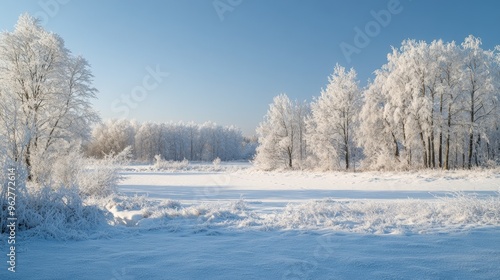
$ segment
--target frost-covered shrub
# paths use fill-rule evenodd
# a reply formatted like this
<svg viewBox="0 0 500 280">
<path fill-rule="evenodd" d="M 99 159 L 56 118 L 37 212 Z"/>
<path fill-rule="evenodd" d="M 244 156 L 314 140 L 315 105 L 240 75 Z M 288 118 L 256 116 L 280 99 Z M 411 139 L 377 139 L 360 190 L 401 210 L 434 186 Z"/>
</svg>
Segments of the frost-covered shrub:
<svg viewBox="0 0 500 280">
<path fill-rule="evenodd" d="M 102 205 L 99 199 L 114 193 L 116 185 L 120 177 L 118 172 L 121 165 L 126 163 L 130 154 L 130 147 L 121 153 L 105 155 L 101 160 L 84 158 L 80 151 L 74 150 L 50 159 L 51 165 L 38 162 L 32 170 L 35 176 L 33 181 L 27 182 L 27 172 L 21 163 L 16 163 L 16 213 L 18 220 L 18 230 L 28 234 L 47 238 L 68 239 L 77 239 L 86 238 L 90 230 L 102 225 L 106 225 L 108 220 L 108 212 Z M 6 189 L 3 185 L 0 200 L 0 205 L 2 209 L 2 217 L 1 232 L 6 232 L 5 214 L 8 207 Z M 11 166 L 6 161 L 0 161 L 0 166 L 3 170 Z"/>
<path fill-rule="evenodd" d="M 107 196 L 115 192 L 116 185 L 121 178 L 119 174 L 119 169 L 130 160 L 131 148 L 127 147 L 121 152 L 117 154 L 112 153 L 105 155 L 103 159 L 87 159 L 87 168 L 81 170 L 77 175 L 77 184 L 79 187 L 80 194 L 84 196 L 93 196 L 102 197 Z"/>
<path fill-rule="evenodd" d="M 126 164 L 130 158 L 131 148 L 128 147 L 116 155 L 113 153 L 105 155 L 103 159 L 87 159 L 87 167 L 79 170 L 79 171 L 76 175 L 76 183 L 79 187 L 79 191 L 82 196 L 89 197 L 93 196 L 102 197 L 107 196 L 115 192 L 116 185 L 121 178 L 120 174 L 118 172 L 122 165 Z"/>
<path fill-rule="evenodd" d="M 220 167 L 221 161 L 222 160 L 218 157 L 214 159 L 212 163 L 213 163 L 214 167 Z"/>
<path fill-rule="evenodd" d="M 410 169 L 407 163 L 403 160 L 395 160 L 393 155 L 389 155 L 381 152 L 376 155 L 368 159 L 364 159 L 361 163 L 361 168 L 364 170 L 389 171 L 405 171 Z"/>
<path fill-rule="evenodd" d="M 21 164 L 13 164 L 16 168 L 16 186 L 15 215 L 17 219 L 17 228 L 19 232 L 25 232 L 29 235 L 49 238 L 64 239 L 78 239 L 85 238 L 91 229 L 93 229 L 100 225 L 105 225 L 107 218 L 105 212 L 96 205 L 92 205 L 85 202 L 80 195 L 79 190 L 76 186 L 59 186 L 43 185 L 32 182 L 27 182 L 27 173 Z M 0 232 L 7 232 L 6 216 L 8 207 L 7 192 L 5 185 L 2 185 L 2 191 L 0 203 L 2 209 L 1 220 L 2 220 Z M 4 163 L 2 167 L 11 166 Z"/>
<path fill-rule="evenodd" d="M 77 174 L 78 188 L 80 195 L 87 197 L 97 196 L 98 197 L 104 197 L 114 193 L 117 182 L 120 180 L 120 175 L 116 171 L 116 167 L 112 166 L 107 166 L 96 160 L 96 163 L 91 167 L 87 169 L 83 170 Z"/>
<path fill-rule="evenodd" d="M 127 164 L 131 154 L 131 148 L 127 147 L 121 152 L 117 154 L 113 152 L 106 155 L 101 159 L 85 158 L 83 154 L 77 149 L 72 149 L 64 154 L 46 156 L 44 160 L 43 155 L 37 155 L 34 159 L 32 173 L 37 184 L 49 186 L 54 189 L 61 187 L 76 187 L 80 195 L 85 197 L 94 196 L 103 197 L 109 195 L 114 192 L 114 189 L 120 177 L 118 172 L 122 165 Z"/>
<path fill-rule="evenodd" d="M 221 166 L 221 159 L 218 157 L 214 159 L 212 163 L 215 170 L 219 170 Z"/>
<path fill-rule="evenodd" d="M 110 209 L 115 207 L 117 211 L 122 211 L 126 210 L 127 211 L 140 210 L 150 206 L 150 200 L 148 200 L 147 196 L 136 195 L 132 197 L 115 195 L 109 198 L 109 200 L 106 204 L 106 208 Z"/>
<path fill-rule="evenodd" d="M 157 170 L 185 170 L 187 169 L 189 165 L 189 160 L 185 159 L 181 161 L 167 161 L 162 158 L 160 154 L 155 156 L 155 161 L 153 167 Z"/>
<path fill-rule="evenodd" d="M 82 155 L 77 148 L 68 149 L 62 147 L 60 153 L 34 153 L 32 157 L 32 162 L 31 173 L 33 177 L 33 181 L 41 185 L 49 185 L 53 187 L 58 186 L 70 186 L 75 185 L 76 175 L 83 168 L 85 168 L 86 160 Z"/>
<path fill-rule="evenodd" d="M 47 238 L 66 239 L 81 239 L 87 237 L 89 230 L 94 229 L 99 226 L 106 224 L 106 213 L 96 205 L 87 205 L 82 199 L 77 188 L 70 188 L 62 187 L 55 189 L 49 186 L 32 186 L 30 185 L 25 192 L 18 196 L 18 207 L 17 211 L 19 227 L 19 231 L 26 231 L 30 235 L 34 235 Z"/>
</svg>

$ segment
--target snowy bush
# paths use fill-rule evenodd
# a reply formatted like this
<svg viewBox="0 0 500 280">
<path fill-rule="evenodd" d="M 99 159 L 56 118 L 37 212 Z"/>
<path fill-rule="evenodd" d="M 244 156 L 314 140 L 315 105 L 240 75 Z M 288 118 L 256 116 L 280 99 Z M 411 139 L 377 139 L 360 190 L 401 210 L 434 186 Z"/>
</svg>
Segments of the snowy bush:
<svg viewBox="0 0 500 280">
<path fill-rule="evenodd" d="M 32 162 L 31 173 L 33 177 L 33 181 L 39 184 L 57 186 L 70 186 L 75 184 L 76 174 L 86 165 L 86 161 L 80 152 L 78 148 L 73 148 L 61 147 L 59 154 L 50 153 L 35 152 L 31 157 Z"/>
<path fill-rule="evenodd" d="M 214 162 L 212 162 L 215 167 L 220 167 L 221 161 L 221 160 L 218 156 L 217 158 L 212 161 Z"/>
<path fill-rule="evenodd" d="M 179 170 L 186 170 L 189 165 L 189 160 L 185 159 L 181 161 L 167 161 L 162 158 L 160 154 L 155 156 L 155 161 L 153 167 L 157 170 L 170 170 L 174 171 Z"/>
<path fill-rule="evenodd" d="M 126 211 L 139 210 L 144 209 L 151 206 L 152 201 L 148 200 L 147 196 L 136 195 L 134 196 L 123 196 L 115 195 L 109 197 L 109 201 L 106 204 L 106 208 L 109 209 L 115 208 L 117 211 L 121 211 L 128 210 Z"/>
<path fill-rule="evenodd" d="M 19 231 L 27 231 L 27 235 L 35 235 L 40 237 L 60 239 L 77 239 L 86 238 L 90 230 L 102 225 L 106 225 L 107 218 L 105 212 L 96 205 L 88 205 L 84 202 L 79 194 L 78 189 L 62 187 L 55 190 L 49 186 L 28 186 L 27 192 L 18 196 L 18 207 L 17 211 L 19 227 Z"/>
<path fill-rule="evenodd" d="M 30 236 L 37 236 L 46 238 L 67 239 L 79 239 L 88 237 L 89 230 L 94 229 L 101 225 L 106 225 L 107 217 L 105 211 L 101 210 L 99 206 L 87 203 L 83 200 L 77 187 L 73 186 L 57 186 L 43 185 L 32 183 L 26 183 L 27 173 L 21 166 L 16 166 L 16 206 L 17 228 L 19 232 L 23 232 Z M 7 211 L 6 189 L 2 186 L 2 191 L 0 203 L 3 216 Z M 2 222 L 1 228 L 1 232 L 7 232 L 6 223 Z M 6 217 L 2 216 L 4 222 Z"/>
<path fill-rule="evenodd" d="M 112 154 L 106 156 L 100 160 L 84 158 L 80 152 L 74 151 L 56 158 L 52 167 L 48 168 L 41 163 L 36 165 L 37 167 L 33 173 L 38 181 L 27 182 L 27 173 L 21 165 L 17 164 L 17 177 L 16 214 L 18 218 L 18 231 L 25 231 L 30 235 L 34 235 L 46 238 L 67 239 L 76 239 L 85 238 L 90 230 L 102 225 L 106 225 L 108 220 L 107 213 L 95 198 L 102 198 L 113 194 L 117 183 L 120 178 L 118 171 L 121 165 L 126 163 L 131 148 L 127 148 L 123 152 L 116 155 Z M 3 186 L 0 203 L 4 211 L 7 206 L 5 188 Z M 2 232 L 6 232 L 5 223 L 2 223 Z M 2 170 L 9 166 L 3 161 Z"/>
<path fill-rule="evenodd" d="M 212 163 L 215 169 L 219 169 L 221 164 L 221 159 L 218 157 L 214 159 Z"/>
<path fill-rule="evenodd" d="M 34 161 L 32 172 L 35 182 L 41 185 L 50 186 L 54 189 L 61 187 L 76 187 L 81 195 L 85 197 L 94 196 L 103 197 L 111 194 L 120 178 L 118 172 L 122 165 L 127 164 L 131 153 L 131 147 L 127 147 L 121 152 L 117 154 L 111 153 L 106 155 L 101 159 L 85 158 L 83 154 L 77 149 L 70 150 L 65 154 L 49 157 L 44 160 L 53 164 L 44 164 L 43 155 L 38 155 L 33 157 Z"/>
<path fill-rule="evenodd" d="M 101 161 L 96 160 L 92 167 L 82 170 L 77 175 L 76 179 L 78 186 L 79 193 L 84 197 L 90 197 L 95 196 L 100 197 L 104 197 L 111 194 L 115 191 L 116 184 L 120 180 L 120 176 L 117 172 L 117 167 L 112 165 L 110 166 Z"/>
<path fill-rule="evenodd" d="M 389 171 L 404 171 L 409 169 L 409 168 L 406 163 L 399 160 L 395 160 L 392 156 L 382 153 L 378 153 L 378 155 L 371 160 L 373 161 L 362 162 L 362 167 L 366 170 Z"/>
<path fill-rule="evenodd" d="M 81 169 L 76 175 L 76 180 L 81 196 L 88 197 L 94 196 L 101 197 L 107 196 L 115 192 L 116 185 L 121 178 L 119 174 L 119 169 L 129 161 L 131 152 L 131 147 L 129 146 L 116 155 L 113 153 L 105 155 L 103 159 L 87 159 L 88 164 L 87 168 Z"/>
</svg>

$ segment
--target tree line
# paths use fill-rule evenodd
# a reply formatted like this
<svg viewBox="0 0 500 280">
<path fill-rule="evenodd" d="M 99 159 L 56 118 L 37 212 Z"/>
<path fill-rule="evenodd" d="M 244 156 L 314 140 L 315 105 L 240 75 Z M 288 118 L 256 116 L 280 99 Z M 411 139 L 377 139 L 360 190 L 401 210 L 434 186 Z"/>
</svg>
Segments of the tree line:
<svg viewBox="0 0 500 280">
<path fill-rule="evenodd" d="M 387 57 L 387 63 L 375 72 L 375 78 L 364 88 L 360 88 L 354 68 L 347 71 L 344 67 L 336 66 L 327 86 L 310 104 L 292 101 L 284 94 L 275 97 L 263 121 L 257 129 L 259 144 L 254 162 L 263 169 L 317 167 L 328 170 L 353 169 L 358 165 L 364 169 L 468 168 L 496 165 L 500 158 L 499 108 L 498 103 L 500 91 L 500 47 L 490 50 L 483 49 L 481 40 L 471 35 L 460 44 L 438 40 L 428 43 L 424 41 L 405 40 L 399 48 L 393 48 Z"/>
<path fill-rule="evenodd" d="M 255 149 L 255 143 L 252 139 L 243 137 L 241 130 L 233 126 L 223 126 L 210 122 L 201 124 L 178 122 L 161 123 L 145 122 L 141 124 L 135 121 L 113 119 L 97 125 L 93 128 L 91 140 L 86 146 L 85 150 L 88 156 L 100 158 L 107 154 L 119 152 L 123 150 L 128 146 L 132 147 L 132 155 L 135 160 L 152 162 L 156 155 L 160 155 L 163 159 L 178 161 L 185 159 L 192 161 L 211 161 L 217 158 L 226 161 L 231 160 L 248 159 L 252 157 Z"/>
</svg>

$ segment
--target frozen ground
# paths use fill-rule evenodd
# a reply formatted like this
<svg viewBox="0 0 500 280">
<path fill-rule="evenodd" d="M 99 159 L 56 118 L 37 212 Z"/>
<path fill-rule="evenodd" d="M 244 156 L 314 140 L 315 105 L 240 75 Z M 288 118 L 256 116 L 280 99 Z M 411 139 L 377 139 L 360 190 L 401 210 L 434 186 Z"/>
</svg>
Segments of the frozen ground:
<svg viewBox="0 0 500 280">
<path fill-rule="evenodd" d="M 270 173 L 254 171 L 245 164 L 223 165 L 218 168 L 199 164 L 180 171 L 158 171 L 146 166 L 130 166 L 123 171 L 124 179 L 119 188 L 121 194 L 102 203 L 114 214 L 114 225 L 102 228 L 89 239 L 77 241 L 42 240 L 37 238 L 21 239 L 19 247 L 17 274 L 8 273 L 6 268 L 0 271 L 0 279 L 364 279 L 500 279 L 500 245 L 500 176 L 496 171 L 401 173 L 310 173 L 292 172 Z"/>
</svg>

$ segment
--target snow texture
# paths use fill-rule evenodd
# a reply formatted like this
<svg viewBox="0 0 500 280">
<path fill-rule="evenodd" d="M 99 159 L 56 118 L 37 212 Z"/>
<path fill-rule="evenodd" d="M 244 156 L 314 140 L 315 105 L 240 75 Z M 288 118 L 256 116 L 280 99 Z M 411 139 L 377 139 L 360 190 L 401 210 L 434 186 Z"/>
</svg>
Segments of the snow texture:
<svg viewBox="0 0 500 280">
<path fill-rule="evenodd" d="M 496 170 L 461 171 L 339 173 L 267 172 L 257 171 L 243 163 L 230 165 L 222 162 L 229 170 L 216 171 L 213 164 L 194 164 L 191 169 L 179 171 L 160 171 L 148 166 L 128 166 L 122 173 L 124 179 L 117 188 L 120 194 L 86 201 L 101 206 L 112 215 L 108 225 L 94 226 L 76 240 L 58 241 L 49 236 L 21 233 L 19 241 L 19 261 L 16 274 L 1 269 L 0 279 L 68 279 L 216 279 L 430 279 L 497 279 L 500 275 L 497 265 L 500 261 L 500 217 L 499 176 Z M 6 250 L 5 243 L 0 248 Z"/>
</svg>

